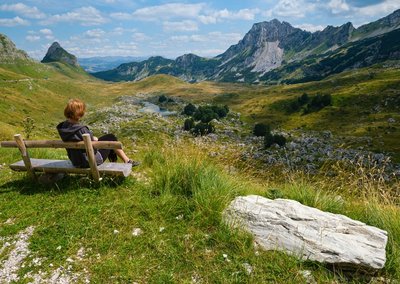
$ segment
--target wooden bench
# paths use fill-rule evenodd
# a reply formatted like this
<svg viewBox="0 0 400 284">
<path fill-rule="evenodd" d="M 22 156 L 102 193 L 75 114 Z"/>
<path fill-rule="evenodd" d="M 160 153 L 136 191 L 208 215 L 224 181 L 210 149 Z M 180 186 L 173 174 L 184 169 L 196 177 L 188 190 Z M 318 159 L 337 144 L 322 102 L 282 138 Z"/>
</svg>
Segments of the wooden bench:
<svg viewBox="0 0 400 284">
<path fill-rule="evenodd" d="M 35 173 L 37 172 L 41 172 L 49 174 L 66 173 L 79 174 L 90 174 L 95 181 L 98 182 L 102 179 L 101 175 L 123 176 L 125 177 L 129 176 L 132 170 L 132 164 L 122 163 L 104 163 L 98 166 L 97 166 L 94 153 L 94 149 L 122 149 L 122 143 L 115 141 L 91 141 L 90 134 L 83 134 L 84 141 L 78 142 L 65 142 L 57 140 L 23 140 L 20 134 L 16 134 L 14 137 L 15 141 L 4 141 L 0 143 L 1 147 L 6 147 L 19 148 L 23 159 L 10 165 L 10 169 L 17 171 L 27 171 L 28 175 L 33 178 L 36 178 Z M 85 149 L 88 157 L 90 168 L 75 168 L 69 160 L 34 159 L 29 157 L 27 148 L 54 148 L 77 149 Z"/>
</svg>

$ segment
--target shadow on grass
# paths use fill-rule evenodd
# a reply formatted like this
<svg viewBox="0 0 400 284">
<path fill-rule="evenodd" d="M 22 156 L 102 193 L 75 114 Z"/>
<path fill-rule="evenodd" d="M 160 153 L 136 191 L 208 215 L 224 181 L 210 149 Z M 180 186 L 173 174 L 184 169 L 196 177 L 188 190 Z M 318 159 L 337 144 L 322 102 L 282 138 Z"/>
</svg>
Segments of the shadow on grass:
<svg viewBox="0 0 400 284">
<path fill-rule="evenodd" d="M 96 191 L 97 190 L 109 188 L 115 188 L 125 183 L 131 183 L 135 181 L 135 179 L 131 177 L 126 178 L 118 177 L 103 177 L 102 181 L 98 183 L 95 182 L 86 176 L 72 175 L 67 175 L 60 180 L 51 184 L 40 184 L 37 180 L 33 180 L 27 177 L 10 181 L 1 185 L 0 186 L 0 194 L 11 192 L 18 192 L 23 195 L 44 194 L 50 193 L 53 194 L 63 194 L 71 191 L 83 189 L 87 189 Z"/>
</svg>

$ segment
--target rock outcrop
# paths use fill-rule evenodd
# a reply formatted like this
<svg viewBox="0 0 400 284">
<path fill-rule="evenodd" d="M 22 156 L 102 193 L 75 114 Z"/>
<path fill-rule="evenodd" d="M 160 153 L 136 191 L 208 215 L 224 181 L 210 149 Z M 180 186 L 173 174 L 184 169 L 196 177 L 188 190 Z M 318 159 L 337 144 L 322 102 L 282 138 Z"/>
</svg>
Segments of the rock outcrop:
<svg viewBox="0 0 400 284">
<path fill-rule="evenodd" d="M 14 43 L 6 36 L 2 34 L 0 34 L 0 63 L 10 63 L 15 61 L 16 60 L 32 60 L 27 54 L 26 52 L 21 50 L 17 49 Z"/>
<path fill-rule="evenodd" d="M 309 260 L 332 264 L 343 269 L 368 270 L 380 269 L 384 267 L 386 259 L 385 249 L 387 241 L 387 232 L 354 220 L 342 215 L 324 212 L 320 210 L 303 205 L 296 201 L 281 199 L 272 200 L 259 196 L 253 196 L 237 197 L 224 212 L 225 221 L 233 225 L 241 227 L 253 234 L 257 243 L 267 250 L 280 250 L 296 255 L 305 260 Z"/>
<path fill-rule="evenodd" d="M 45 56 L 41 62 L 43 63 L 56 62 L 61 62 L 72 66 L 79 67 L 78 61 L 76 57 L 76 56 L 73 55 L 69 53 L 64 49 L 62 48 L 58 42 L 54 42 L 50 47 L 47 52 Z"/>
</svg>

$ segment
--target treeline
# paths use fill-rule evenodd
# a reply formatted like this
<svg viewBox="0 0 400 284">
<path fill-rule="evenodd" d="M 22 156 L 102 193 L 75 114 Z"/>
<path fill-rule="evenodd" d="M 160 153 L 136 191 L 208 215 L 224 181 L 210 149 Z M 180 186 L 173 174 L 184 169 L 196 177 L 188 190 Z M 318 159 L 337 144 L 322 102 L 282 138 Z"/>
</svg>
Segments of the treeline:
<svg viewBox="0 0 400 284">
<path fill-rule="evenodd" d="M 215 119 L 218 120 L 226 117 L 229 112 L 229 108 L 227 105 L 223 106 L 213 105 L 201 106 L 197 107 L 190 103 L 184 107 L 183 113 L 191 118 L 187 118 L 184 122 L 184 126 L 183 127 L 185 131 L 189 131 L 196 135 L 206 135 L 215 132 L 215 128 L 211 121 Z"/>
</svg>

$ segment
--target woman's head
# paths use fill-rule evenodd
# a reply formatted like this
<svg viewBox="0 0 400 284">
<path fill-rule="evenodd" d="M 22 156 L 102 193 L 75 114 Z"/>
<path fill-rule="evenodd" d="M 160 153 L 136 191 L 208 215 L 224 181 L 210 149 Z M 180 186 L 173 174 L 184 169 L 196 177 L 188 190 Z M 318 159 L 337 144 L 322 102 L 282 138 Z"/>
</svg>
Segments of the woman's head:
<svg viewBox="0 0 400 284">
<path fill-rule="evenodd" d="M 86 110 L 86 106 L 84 102 L 78 99 L 70 99 L 67 105 L 64 110 L 64 114 L 67 119 L 78 121 L 84 116 Z"/>
</svg>

